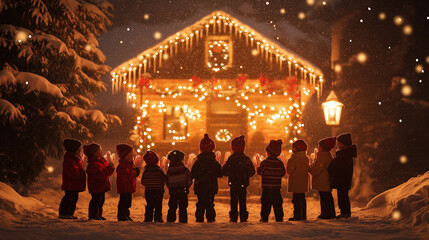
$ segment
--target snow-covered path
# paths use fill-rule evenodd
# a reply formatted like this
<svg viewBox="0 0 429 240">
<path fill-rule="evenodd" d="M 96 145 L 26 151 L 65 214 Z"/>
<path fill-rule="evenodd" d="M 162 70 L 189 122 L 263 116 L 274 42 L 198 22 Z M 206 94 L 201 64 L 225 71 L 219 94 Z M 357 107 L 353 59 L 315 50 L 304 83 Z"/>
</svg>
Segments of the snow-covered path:
<svg viewBox="0 0 429 240">
<path fill-rule="evenodd" d="M 355 217 L 345 220 L 315 220 L 319 212 L 319 202 L 312 198 L 308 198 L 308 222 L 292 222 L 275 223 L 272 215 L 269 223 L 259 223 L 259 217 L 260 205 L 257 201 L 256 196 L 251 198 L 248 207 L 250 214 L 249 223 L 228 223 L 228 217 L 229 205 L 222 199 L 216 203 L 217 218 L 215 223 L 196 223 L 194 215 L 195 209 L 195 198 L 191 195 L 188 211 L 189 224 L 169 223 L 142 223 L 145 203 L 144 197 L 138 196 L 134 198 L 130 216 L 136 221 L 132 222 L 116 222 L 116 215 L 118 198 L 107 196 L 104 208 L 104 215 L 108 221 L 62 220 L 57 218 L 58 203 L 62 193 L 52 190 L 47 190 L 38 194 L 31 194 L 37 199 L 42 200 L 47 206 L 36 213 L 32 212 L 23 212 L 14 216 L 2 216 L 10 219 L 0 225 L 0 239 L 28 239 L 32 238 L 43 239 L 105 239 L 143 239 L 147 238 L 154 239 L 238 239 L 328 239 L 338 238 L 347 239 L 419 239 L 424 237 L 416 234 L 411 230 L 398 228 L 393 222 L 380 219 L 376 212 L 366 211 L 356 208 L 351 209 Z M 87 205 L 89 201 L 89 194 L 85 192 L 81 193 L 76 213 L 77 217 L 86 218 L 87 214 Z M 284 202 L 285 220 L 292 215 L 292 205 L 287 197 Z M 164 199 L 163 216 L 165 220 L 168 200 Z"/>
</svg>

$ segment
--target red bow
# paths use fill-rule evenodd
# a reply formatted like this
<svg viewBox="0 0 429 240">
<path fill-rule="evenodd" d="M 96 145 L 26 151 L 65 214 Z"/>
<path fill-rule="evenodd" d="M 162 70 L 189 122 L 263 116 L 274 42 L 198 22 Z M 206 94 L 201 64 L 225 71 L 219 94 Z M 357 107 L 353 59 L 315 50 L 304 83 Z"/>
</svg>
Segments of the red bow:
<svg viewBox="0 0 429 240">
<path fill-rule="evenodd" d="M 146 87 L 147 89 L 149 86 L 149 79 L 150 81 L 149 77 L 141 77 L 140 81 L 139 82 L 140 88 Z"/>
<path fill-rule="evenodd" d="M 286 91 L 289 93 L 295 92 L 297 90 L 298 84 L 298 80 L 295 75 L 294 77 L 291 78 L 287 77 L 286 76 L 285 81 L 287 85 Z"/>
<path fill-rule="evenodd" d="M 193 76 L 191 77 L 191 81 L 192 83 L 194 88 L 198 87 L 201 83 L 201 79 L 195 76 Z"/>
<path fill-rule="evenodd" d="M 260 74 L 260 79 L 259 77 L 260 84 L 262 87 L 269 83 L 270 80 L 269 79 L 264 77 L 263 74 Z"/>
<path fill-rule="evenodd" d="M 239 89 L 242 89 L 244 84 L 245 83 L 247 79 L 245 75 L 243 74 L 240 75 L 235 79 L 236 85 Z"/>
</svg>

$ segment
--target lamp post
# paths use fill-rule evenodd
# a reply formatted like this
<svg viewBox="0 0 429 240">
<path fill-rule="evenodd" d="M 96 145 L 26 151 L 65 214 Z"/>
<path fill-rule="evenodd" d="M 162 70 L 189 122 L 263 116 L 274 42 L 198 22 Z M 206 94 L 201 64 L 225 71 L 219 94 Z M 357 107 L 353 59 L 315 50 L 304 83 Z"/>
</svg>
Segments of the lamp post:
<svg viewBox="0 0 429 240">
<path fill-rule="evenodd" d="M 340 124 L 341 112 L 344 105 L 340 102 L 339 102 L 337 97 L 333 90 L 332 90 L 323 104 L 322 102 L 322 107 L 324 112 L 325 120 L 326 125 L 331 126 L 331 133 L 333 137 L 335 134 L 334 130 L 334 126 L 338 126 Z"/>
</svg>

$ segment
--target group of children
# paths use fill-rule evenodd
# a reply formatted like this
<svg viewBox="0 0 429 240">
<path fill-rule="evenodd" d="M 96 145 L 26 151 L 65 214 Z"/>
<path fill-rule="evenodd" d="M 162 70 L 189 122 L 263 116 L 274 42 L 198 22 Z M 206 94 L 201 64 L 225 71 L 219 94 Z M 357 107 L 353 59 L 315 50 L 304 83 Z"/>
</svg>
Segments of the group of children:
<svg viewBox="0 0 429 240">
<path fill-rule="evenodd" d="M 177 208 L 179 208 L 179 222 L 184 223 L 188 222 L 187 215 L 189 189 L 194 182 L 194 191 L 197 196 L 195 217 L 197 222 L 204 222 L 204 216 L 208 222 L 214 222 L 216 217 L 214 206 L 214 198 L 218 191 L 218 179 L 227 175 L 230 188 L 230 200 L 231 208 L 229 214 L 231 222 L 246 222 L 249 214 L 246 208 L 246 197 L 250 179 L 255 173 L 255 167 L 250 158 L 244 153 L 245 147 L 244 136 L 234 138 L 231 143 L 232 153 L 222 167 L 216 159 L 214 142 L 206 133 L 200 143 L 200 152 L 190 171 L 183 163 L 185 154 L 178 150 L 171 151 L 167 157 L 170 162 L 166 173 L 158 166 L 159 158 L 153 151 L 147 151 L 141 160 L 140 156 L 135 157 L 133 147 L 126 144 L 120 144 L 116 146 L 119 163 L 116 169 L 117 175 L 117 191 L 120 195 L 117 214 L 118 221 L 132 221 L 129 209 L 132 203 L 132 195 L 136 190 L 136 181 L 144 160 L 146 164 L 140 182 L 145 188 L 146 207 L 144 221 L 162 223 L 162 203 L 164 192 L 164 185 L 168 186 L 170 196 L 168 204 L 169 208 L 167 216 L 167 222 L 175 222 Z M 357 157 L 356 145 L 352 145 L 351 134 L 347 133 L 339 136 L 320 140 L 317 148 L 311 158 L 307 154 L 307 143 L 299 139 L 292 144 L 292 155 L 285 166 L 279 158 L 282 151 L 282 140 L 271 140 L 266 148 L 267 158 L 260 163 L 257 172 L 262 177 L 261 216 L 260 222 L 267 222 L 272 208 L 275 216 L 275 220 L 279 222 L 283 221 L 284 213 L 282 204 L 283 200 L 280 190 L 282 178 L 287 173 L 289 177 L 288 184 L 288 191 L 293 193 L 292 203 L 294 207 L 293 216 L 289 221 L 307 220 L 305 194 L 309 189 L 308 185 L 309 175 L 312 175 L 312 189 L 319 191 L 321 210 L 320 219 L 347 218 L 351 215 L 348 193 L 351 188 L 353 169 L 353 158 Z M 59 208 L 59 219 L 75 219 L 74 213 L 78 199 L 78 193 L 85 190 L 86 176 L 88 174 L 88 190 L 92 197 L 89 204 L 89 219 L 106 220 L 102 215 L 105 193 L 111 190 L 110 177 L 114 171 L 114 160 L 109 153 L 103 158 L 101 146 L 95 143 L 83 146 L 78 140 L 64 139 L 65 152 L 63 166 L 63 179 L 62 190 L 66 191 Z M 337 189 L 339 207 L 342 213 L 336 217 L 332 189 Z M 83 164 L 83 154 L 88 158 L 88 165 L 85 172 Z M 334 158 L 330 152 L 338 142 L 338 149 Z"/>
</svg>

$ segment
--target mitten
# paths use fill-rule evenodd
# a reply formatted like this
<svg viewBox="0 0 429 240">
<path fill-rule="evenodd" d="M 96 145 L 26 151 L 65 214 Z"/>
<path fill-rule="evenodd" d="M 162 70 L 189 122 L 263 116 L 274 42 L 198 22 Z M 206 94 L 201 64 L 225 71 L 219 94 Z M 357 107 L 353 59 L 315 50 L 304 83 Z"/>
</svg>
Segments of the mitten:
<svg viewBox="0 0 429 240">
<path fill-rule="evenodd" d="M 141 155 L 137 155 L 134 159 L 134 164 L 137 168 L 141 168 L 143 164 L 143 157 L 142 159 Z"/>
</svg>

